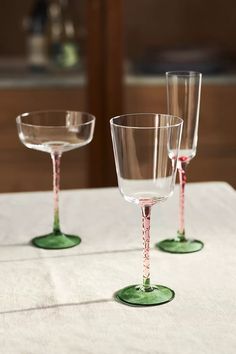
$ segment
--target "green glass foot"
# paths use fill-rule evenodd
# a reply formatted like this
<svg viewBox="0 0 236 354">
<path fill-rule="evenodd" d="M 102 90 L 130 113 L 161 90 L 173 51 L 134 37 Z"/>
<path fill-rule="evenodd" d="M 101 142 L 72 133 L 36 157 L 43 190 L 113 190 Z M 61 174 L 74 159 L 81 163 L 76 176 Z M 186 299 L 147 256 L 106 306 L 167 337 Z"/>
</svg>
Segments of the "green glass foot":
<svg viewBox="0 0 236 354">
<path fill-rule="evenodd" d="M 141 285 L 133 285 L 124 288 L 115 293 L 115 298 L 123 303 L 127 305 L 138 306 L 153 306 L 162 304 L 166 303 L 170 301 L 174 298 L 175 294 L 173 290 L 172 290 L 167 287 L 160 285 L 156 285 L 150 286 L 150 289 L 145 291 Z"/>
<path fill-rule="evenodd" d="M 47 235 L 37 237 L 33 239 L 32 240 L 33 245 L 39 248 L 48 249 L 61 249 L 70 248 L 80 244 L 81 240 L 80 237 L 72 235 L 68 235 L 64 234 L 58 235 L 52 233 Z"/>
<path fill-rule="evenodd" d="M 168 239 L 160 242 L 155 245 L 158 248 L 163 251 L 171 253 L 191 253 L 196 252 L 201 250 L 204 246 L 203 242 L 202 242 L 198 240 L 187 240 L 189 239 L 181 240 L 172 239 Z"/>
</svg>

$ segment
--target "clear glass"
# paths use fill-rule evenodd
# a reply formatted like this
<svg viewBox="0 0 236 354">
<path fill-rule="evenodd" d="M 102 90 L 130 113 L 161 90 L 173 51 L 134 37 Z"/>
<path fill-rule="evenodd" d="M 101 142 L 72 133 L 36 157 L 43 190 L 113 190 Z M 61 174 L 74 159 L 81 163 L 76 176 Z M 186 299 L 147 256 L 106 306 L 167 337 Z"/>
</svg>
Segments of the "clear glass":
<svg viewBox="0 0 236 354">
<path fill-rule="evenodd" d="M 200 103 L 201 83 L 202 77 L 201 73 L 190 71 L 182 72 L 166 72 L 167 94 L 167 101 L 168 113 L 177 115 L 184 120 L 183 131 L 179 155 L 177 166 L 179 175 L 180 189 L 179 216 L 179 227 L 175 238 L 161 241 L 157 245 L 161 250 L 172 253 L 188 253 L 200 251 L 203 247 L 203 243 L 199 240 L 187 239 L 185 233 L 185 222 L 184 218 L 185 198 L 185 186 L 187 181 L 186 172 L 187 166 L 196 154 L 198 135 L 199 115 Z"/>
<path fill-rule="evenodd" d="M 71 111 L 38 111 L 40 112 L 24 113 L 16 118 L 17 127 L 20 140 L 26 147 L 37 150 L 49 153 L 51 155 L 53 166 L 53 181 L 54 203 L 54 214 L 53 231 L 49 234 L 33 238 L 32 243 L 39 248 L 52 249 L 56 249 L 69 248 L 75 246 L 81 242 L 80 236 L 68 235 L 62 232 L 60 227 L 59 208 L 60 171 L 60 165 L 61 157 L 63 153 L 83 146 L 89 143 L 93 137 L 95 122 L 95 117 L 88 113 Z"/>
<path fill-rule="evenodd" d="M 137 306 L 148 306 L 161 304 L 172 300 L 174 296 L 173 290 L 161 285 L 152 285 L 150 281 L 150 258 L 149 254 L 150 246 L 150 219 L 152 206 L 169 198 L 172 193 L 174 188 L 177 166 L 178 153 L 181 135 L 182 125 L 182 119 L 169 115 L 165 115 L 150 113 L 141 113 L 124 115 L 112 118 L 110 122 L 117 177 L 120 191 L 125 200 L 140 206 L 142 214 L 143 259 L 143 282 L 139 285 L 132 285 L 118 291 L 115 295 L 117 299 L 126 304 Z"/>
</svg>

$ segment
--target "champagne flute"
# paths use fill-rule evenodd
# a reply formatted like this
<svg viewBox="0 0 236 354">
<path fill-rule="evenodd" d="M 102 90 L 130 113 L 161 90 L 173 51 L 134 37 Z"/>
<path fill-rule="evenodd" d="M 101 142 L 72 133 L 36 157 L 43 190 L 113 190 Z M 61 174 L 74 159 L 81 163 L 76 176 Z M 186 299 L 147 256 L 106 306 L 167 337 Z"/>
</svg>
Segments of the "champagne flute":
<svg viewBox="0 0 236 354">
<path fill-rule="evenodd" d="M 181 144 L 177 166 L 179 175 L 180 189 L 179 214 L 179 226 L 176 237 L 172 239 L 163 240 L 155 245 L 161 250 L 172 253 L 190 253 L 199 251 L 204 247 L 203 242 L 196 240 L 186 238 L 185 231 L 184 209 L 185 207 L 185 186 L 187 181 L 186 172 L 187 166 L 196 154 L 198 134 L 200 100 L 202 74 L 201 73 L 190 71 L 184 72 L 166 72 L 167 88 L 167 99 L 168 113 L 177 115 L 183 119 L 184 123 Z"/>
<path fill-rule="evenodd" d="M 141 285 L 134 285 L 128 286 L 118 291 L 115 296 L 119 301 L 136 306 L 148 306 L 162 304 L 171 301 L 174 297 L 174 291 L 167 287 L 162 285 L 152 285 L 150 281 L 150 219 L 152 206 L 163 201 L 167 200 L 172 193 L 174 188 L 177 166 L 178 151 L 180 142 L 182 126 L 182 119 L 169 115 L 165 115 L 150 113 L 120 115 L 110 120 L 112 139 L 119 190 L 126 201 L 139 205 L 142 213 L 143 260 L 143 281 Z"/>
<path fill-rule="evenodd" d="M 23 113 L 16 118 L 18 132 L 20 140 L 26 147 L 40 151 L 46 152 L 51 155 L 53 166 L 53 181 L 54 203 L 54 214 L 53 229 L 51 233 L 33 238 L 32 242 L 36 247 L 48 249 L 60 249 L 73 247 L 79 244 L 81 241 L 80 237 L 73 235 L 67 235 L 61 231 L 59 217 L 59 200 L 60 178 L 60 165 L 61 157 L 63 153 L 83 146 L 87 144 L 92 140 L 95 122 L 95 117 L 88 113 L 72 111 L 37 111 L 39 112 Z"/>
</svg>

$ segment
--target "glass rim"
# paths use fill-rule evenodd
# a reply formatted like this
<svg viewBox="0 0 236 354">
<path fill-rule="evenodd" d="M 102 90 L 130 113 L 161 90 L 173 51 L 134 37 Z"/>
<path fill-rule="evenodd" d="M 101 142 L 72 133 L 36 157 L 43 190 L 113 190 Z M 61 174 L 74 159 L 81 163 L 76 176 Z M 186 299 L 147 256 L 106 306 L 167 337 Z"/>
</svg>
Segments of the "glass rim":
<svg viewBox="0 0 236 354">
<path fill-rule="evenodd" d="M 181 76 L 186 77 L 197 76 L 202 77 L 202 73 L 197 71 L 179 70 L 180 71 L 176 70 L 178 71 L 168 71 L 166 72 L 166 76 Z"/>
<path fill-rule="evenodd" d="M 164 129 L 173 127 L 177 127 L 183 125 L 183 119 L 177 116 L 168 114 L 156 113 L 129 113 L 127 114 L 122 114 L 111 118 L 110 121 L 110 125 L 122 128 L 131 129 L 160 129 L 164 128 Z M 135 116 L 143 116 L 141 115 L 151 116 L 155 117 L 156 116 L 168 117 L 177 118 L 178 122 L 173 124 L 166 124 L 162 126 L 128 126 L 120 124 L 114 123 L 114 120 L 122 117 Z"/>
<path fill-rule="evenodd" d="M 61 109 L 61 110 L 54 109 L 50 110 L 40 110 L 36 111 L 24 112 L 20 114 L 16 117 L 16 123 L 20 125 L 29 126 L 27 127 L 44 128 L 67 128 L 67 126 L 65 125 L 42 125 L 26 123 L 21 121 L 21 118 L 29 116 L 40 115 L 38 114 L 57 113 L 65 113 L 63 114 L 70 113 L 75 113 L 79 114 L 86 115 L 91 118 L 88 122 L 77 124 L 75 125 L 77 126 L 81 126 L 88 125 L 94 122 L 95 122 L 96 117 L 92 114 L 84 111 L 65 110 Z"/>
</svg>

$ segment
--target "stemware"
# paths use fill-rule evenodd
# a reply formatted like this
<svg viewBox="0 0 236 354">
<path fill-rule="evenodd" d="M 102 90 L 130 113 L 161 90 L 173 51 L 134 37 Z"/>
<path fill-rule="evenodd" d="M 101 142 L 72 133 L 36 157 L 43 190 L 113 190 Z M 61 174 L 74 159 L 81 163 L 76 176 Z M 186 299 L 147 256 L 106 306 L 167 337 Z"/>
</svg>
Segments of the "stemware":
<svg viewBox="0 0 236 354">
<path fill-rule="evenodd" d="M 69 248 L 78 245 L 81 241 L 80 237 L 73 235 L 67 235 L 61 231 L 59 217 L 59 200 L 60 178 L 60 161 L 63 153 L 83 146 L 87 144 L 92 140 L 95 122 L 95 117 L 89 113 L 72 111 L 37 111 L 39 112 L 23 113 L 16 118 L 18 132 L 20 140 L 26 147 L 37 150 L 49 153 L 51 155 L 53 166 L 53 181 L 54 203 L 54 214 L 53 229 L 51 233 L 33 238 L 32 243 L 39 248 L 52 249 L 56 249 Z"/>
<path fill-rule="evenodd" d="M 152 285 L 150 281 L 150 219 L 152 206 L 158 203 L 165 201 L 173 192 L 175 181 L 178 152 L 181 135 L 182 125 L 182 119 L 169 115 L 165 115 L 150 113 L 141 113 L 139 114 L 129 114 L 115 117 L 110 120 L 112 139 L 119 190 L 126 201 L 137 204 L 141 207 L 142 217 L 143 259 L 143 281 L 141 285 L 134 285 L 128 286 L 118 291 L 115 295 L 117 299 L 126 304 L 130 304 L 136 306 L 147 306 L 165 303 L 173 299 L 174 295 L 174 291 L 167 287 L 162 285 Z"/>
<path fill-rule="evenodd" d="M 201 83 L 202 77 L 201 73 L 190 71 L 184 72 L 166 72 L 167 92 L 167 100 L 168 114 L 173 114 L 182 118 L 184 122 L 181 144 L 177 166 L 179 176 L 180 188 L 179 213 L 179 226 L 176 237 L 173 239 L 167 239 L 160 242 L 155 245 L 161 250 L 172 253 L 188 253 L 200 251 L 203 247 L 203 242 L 196 240 L 186 238 L 185 231 L 184 209 L 185 205 L 185 186 L 187 181 L 186 172 L 186 167 L 196 154 L 198 134 L 199 114 L 200 103 Z"/>
</svg>

